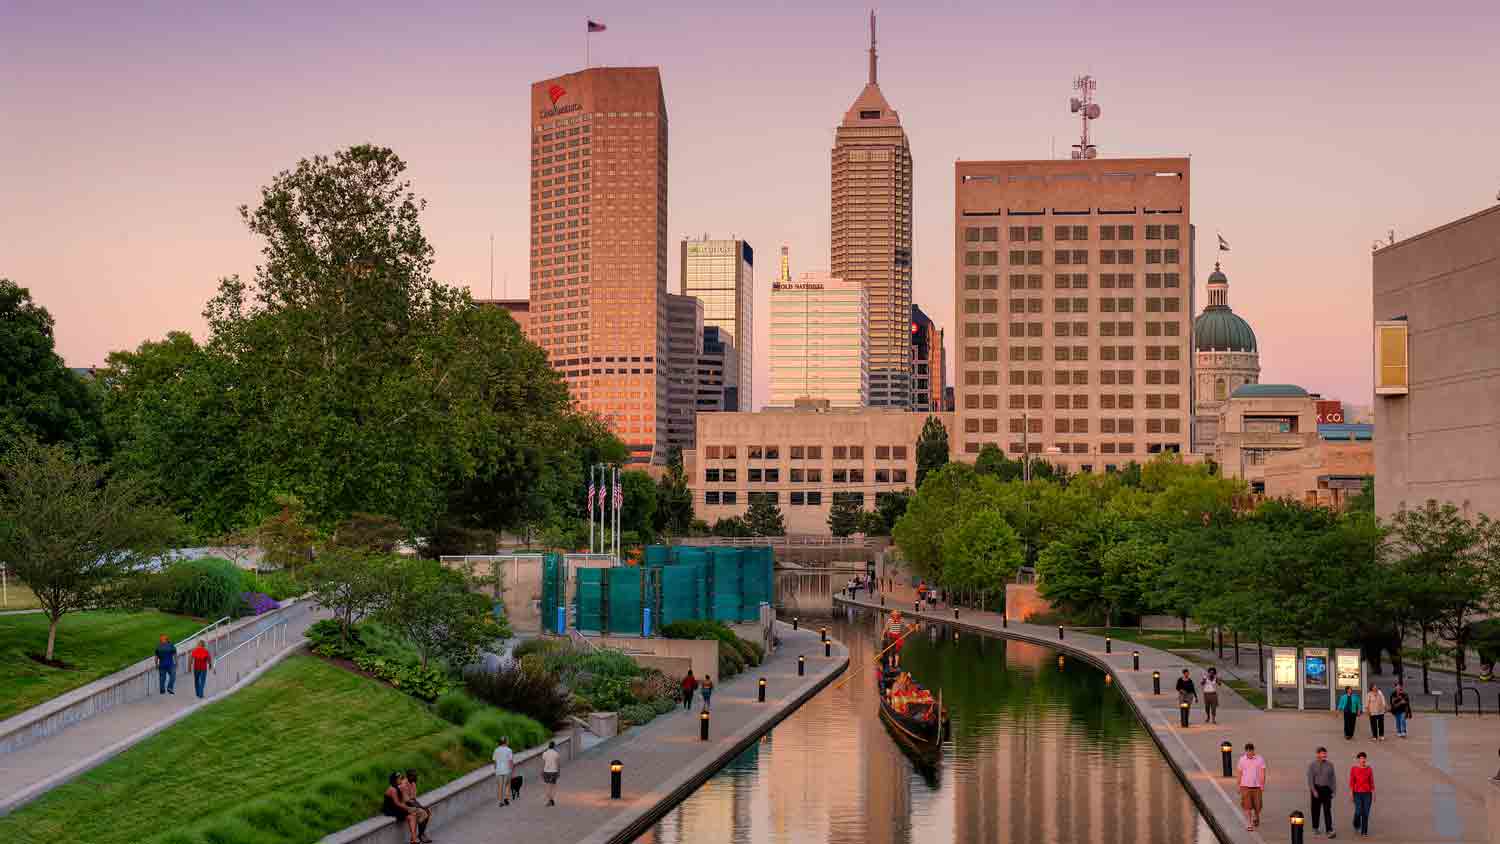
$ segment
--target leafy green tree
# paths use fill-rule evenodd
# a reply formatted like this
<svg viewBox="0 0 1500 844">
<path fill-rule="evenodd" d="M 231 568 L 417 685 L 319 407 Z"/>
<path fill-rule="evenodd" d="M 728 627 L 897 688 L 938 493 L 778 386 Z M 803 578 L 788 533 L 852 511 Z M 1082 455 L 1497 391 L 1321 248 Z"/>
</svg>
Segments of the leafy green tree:
<svg viewBox="0 0 1500 844">
<path fill-rule="evenodd" d="M 750 503 L 744 519 L 752 535 L 762 537 L 785 536 L 785 522 L 781 508 L 768 496 L 756 496 Z"/>
<path fill-rule="evenodd" d="M 282 495 L 275 498 L 277 510 L 265 518 L 253 532 L 256 543 L 263 551 L 263 562 L 296 576 L 300 569 L 312 561 L 315 547 L 319 539 L 318 530 L 307 523 L 305 506 L 302 501 L 294 496 Z"/>
<path fill-rule="evenodd" d="M 357 512 L 337 524 L 332 536 L 332 544 L 346 548 L 385 552 L 393 552 L 397 545 L 407 539 L 407 532 L 395 518 L 383 515 Z"/>
<path fill-rule="evenodd" d="M 688 486 L 680 449 L 674 446 L 669 450 L 666 470 L 657 484 L 654 526 L 656 532 L 679 536 L 687 534 L 692 526 L 694 510 L 692 493 Z"/>
<path fill-rule="evenodd" d="M 945 426 L 934 416 L 928 416 L 915 445 L 915 453 L 917 465 L 916 482 L 919 489 L 930 473 L 946 465 L 949 461 L 950 451 L 948 433 Z"/>
<path fill-rule="evenodd" d="M 840 497 L 832 502 L 827 522 L 833 537 L 847 537 L 859 531 L 861 527 L 862 509 L 846 498 Z"/>
<path fill-rule="evenodd" d="M 0 382 L 5 388 L 0 394 L 0 454 L 4 454 L 22 437 L 32 437 L 44 444 L 68 444 L 86 455 L 104 457 L 110 450 L 104 427 L 102 409 L 97 391 L 65 365 L 55 351 L 53 318 L 46 309 L 34 303 L 28 290 L 7 279 L 0 277 Z"/>
<path fill-rule="evenodd" d="M 881 514 L 878 510 L 866 510 L 860 509 L 858 513 L 856 532 L 861 533 L 869 537 L 886 536 L 890 534 L 890 528 Z"/>
<path fill-rule="evenodd" d="M 999 447 L 992 443 L 985 443 L 981 448 L 975 462 L 975 470 L 978 474 L 994 477 L 1001 481 L 1021 480 L 1023 473 L 1023 465 L 1021 461 L 1009 459 Z"/>
<path fill-rule="evenodd" d="M 400 557 L 364 546 L 329 544 L 321 548 L 316 560 L 308 569 L 308 583 L 318 605 L 333 612 L 345 641 L 349 640 L 353 625 L 365 616 L 380 610 L 388 600 L 396 566 L 406 564 Z"/>
<path fill-rule="evenodd" d="M 1408 588 L 1407 597 L 1424 638 L 1430 630 L 1446 641 L 1458 674 L 1466 669 L 1466 656 L 1473 631 L 1472 622 L 1494 605 L 1493 570 L 1500 559 L 1490 558 L 1486 546 L 1493 524 L 1482 514 L 1477 521 L 1470 519 L 1455 506 L 1430 500 L 1420 507 L 1400 509 L 1391 521 L 1388 551 Z M 1424 686 L 1427 667 L 1424 660 Z"/>
<path fill-rule="evenodd" d="M 908 508 L 913 492 L 909 489 L 901 491 L 876 493 L 876 512 L 882 523 L 882 529 L 878 535 L 891 535 L 895 525 Z"/>
<path fill-rule="evenodd" d="M 756 535 L 745 519 L 738 517 L 722 517 L 716 521 L 712 528 L 712 535 L 720 537 L 740 538 L 749 537 Z"/>
<path fill-rule="evenodd" d="M 28 438 L 18 441 L 0 461 L 0 562 L 35 594 L 50 623 L 44 660 L 53 661 L 59 624 L 66 614 L 107 604 L 112 590 L 152 557 L 166 549 L 179 528 L 168 511 L 151 503 L 139 482 L 125 478 L 108 478 L 104 468 L 83 461 L 62 445 L 43 446 Z"/>
<path fill-rule="evenodd" d="M 1023 552 L 1020 541 L 1013 529 L 995 511 L 981 510 L 972 511 L 943 536 L 944 585 L 950 588 L 969 590 L 991 590 L 1002 588 L 1006 582 L 1014 577 L 1023 560 Z"/>
<path fill-rule="evenodd" d="M 490 615 L 491 600 L 473 591 L 463 573 L 446 568 L 436 561 L 421 559 L 404 559 L 389 568 L 383 602 L 376 618 L 408 641 L 419 653 L 421 667 L 425 669 L 433 659 L 440 660 L 457 669 L 473 663 L 480 649 L 510 634 L 503 625 L 492 622 Z"/>
<path fill-rule="evenodd" d="M 623 497 L 621 513 L 621 529 L 625 532 L 633 532 L 644 541 L 654 535 L 653 525 L 656 517 L 657 499 L 657 490 L 648 473 L 637 470 L 621 471 L 621 485 L 623 489 Z"/>
<path fill-rule="evenodd" d="M 1082 521 L 1062 537 L 1045 545 L 1037 556 L 1038 590 L 1042 597 L 1057 605 L 1064 605 L 1093 618 L 1105 617 L 1112 605 L 1111 596 L 1107 591 L 1103 560 L 1105 551 L 1125 536 L 1125 525 L 1114 513 L 1096 512 L 1085 516 Z"/>
<path fill-rule="evenodd" d="M 913 495 L 905 512 L 894 527 L 893 536 L 895 543 L 918 574 L 940 583 L 943 564 L 943 535 L 957 520 L 960 505 L 980 488 L 980 480 L 971 466 L 960 462 L 949 464 L 934 472 L 929 483 L 921 485 Z"/>
</svg>

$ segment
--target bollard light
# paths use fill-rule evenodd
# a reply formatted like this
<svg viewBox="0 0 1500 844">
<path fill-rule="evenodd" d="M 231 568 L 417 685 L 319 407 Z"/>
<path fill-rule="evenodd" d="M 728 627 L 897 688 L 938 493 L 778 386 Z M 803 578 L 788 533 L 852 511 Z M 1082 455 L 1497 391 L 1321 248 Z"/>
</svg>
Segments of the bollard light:
<svg viewBox="0 0 1500 844">
<path fill-rule="evenodd" d="M 959 633 L 956 629 L 953 634 L 953 638 L 954 642 L 959 641 Z"/>
<path fill-rule="evenodd" d="M 1107 654 L 1112 653 L 1112 641 L 1111 637 L 1107 636 L 1105 638 L 1105 651 Z"/>
<path fill-rule="evenodd" d="M 954 607 L 953 612 L 953 616 L 956 621 L 959 617 L 959 608 Z"/>
<path fill-rule="evenodd" d="M 798 659 L 797 670 L 798 676 L 805 676 L 805 656 L 799 654 Z"/>
<path fill-rule="evenodd" d="M 825 657 L 831 657 L 831 642 L 825 639 L 824 643 L 825 647 Z"/>
<path fill-rule="evenodd" d="M 617 800 L 621 799 L 621 791 L 623 764 L 620 760 L 616 759 L 610 763 L 611 780 L 610 793 L 611 800 Z"/>
<path fill-rule="evenodd" d="M 914 601 L 913 612 L 920 612 L 920 600 L 916 600 L 918 601 Z"/>
<path fill-rule="evenodd" d="M 1291 844 L 1303 844 L 1304 840 L 1304 814 L 1299 810 L 1295 810 L 1289 815 L 1290 827 L 1290 836 Z"/>
<path fill-rule="evenodd" d="M 826 627 L 820 627 L 819 629 L 821 640 L 826 643 L 828 640 L 827 630 Z"/>
<path fill-rule="evenodd" d="M 793 621 L 793 627 L 794 631 L 799 630 L 800 621 L 799 617 L 794 616 Z"/>
<path fill-rule="evenodd" d="M 1160 673 L 1159 671 L 1152 671 L 1153 693 L 1155 695 L 1161 695 Z"/>
<path fill-rule="evenodd" d="M 1112 685 L 1113 681 L 1113 677 L 1112 674 L 1105 674 L 1105 684 L 1108 686 Z"/>
<path fill-rule="evenodd" d="M 1140 653 L 1137 649 L 1132 652 L 1133 662 L 1133 670 L 1139 671 L 1140 667 Z"/>
<path fill-rule="evenodd" d="M 1184 728 L 1189 727 L 1190 711 L 1190 704 L 1186 701 L 1182 701 L 1179 705 L 1181 725 Z"/>
<path fill-rule="evenodd" d="M 1064 667 L 1065 659 L 1063 655 L 1059 655 L 1057 658 L 1057 665 L 1060 670 Z"/>
<path fill-rule="evenodd" d="M 1232 761 L 1232 755 L 1233 747 L 1231 743 L 1227 741 L 1223 741 L 1220 746 L 1222 771 L 1222 776 L 1227 778 L 1233 776 Z"/>
<path fill-rule="evenodd" d="M 1002 628 L 1008 628 L 1008 615 L 1002 613 Z"/>
<path fill-rule="evenodd" d="M 767 681 L 765 677 L 760 677 L 758 683 L 758 702 L 765 703 Z"/>
<path fill-rule="evenodd" d="M 1060 624 L 1058 627 L 1058 636 L 1059 640 L 1064 640 L 1064 629 Z"/>
<path fill-rule="evenodd" d="M 880 605 L 883 609 L 885 605 L 886 597 L 882 594 L 880 598 Z"/>
<path fill-rule="evenodd" d="M 710 715 L 709 710 L 705 709 L 700 712 L 700 739 L 705 742 L 709 740 L 709 735 Z"/>
</svg>

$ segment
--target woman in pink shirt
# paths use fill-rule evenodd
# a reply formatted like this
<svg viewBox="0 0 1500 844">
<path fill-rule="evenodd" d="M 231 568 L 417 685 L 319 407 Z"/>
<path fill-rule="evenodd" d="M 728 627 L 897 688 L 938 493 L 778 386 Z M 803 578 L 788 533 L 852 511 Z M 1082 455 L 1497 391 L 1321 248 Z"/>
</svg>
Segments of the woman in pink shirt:
<svg viewBox="0 0 1500 844">
<path fill-rule="evenodd" d="M 1356 756 L 1357 764 L 1351 768 L 1349 780 L 1354 806 L 1353 826 L 1358 835 L 1368 836 L 1369 818 L 1372 806 L 1375 787 L 1374 783 L 1373 770 L 1367 763 L 1367 756 L 1363 751 Z"/>
<path fill-rule="evenodd" d="M 1247 820 L 1247 830 L 1254 831 L 1260 824 L 1266 775 L 1266 760 L 1257 754 L 1253 742 L 1244 745 L 1244 752 L 1237 763 L 1238 781 L 1242 804 Z"/>
</svg>

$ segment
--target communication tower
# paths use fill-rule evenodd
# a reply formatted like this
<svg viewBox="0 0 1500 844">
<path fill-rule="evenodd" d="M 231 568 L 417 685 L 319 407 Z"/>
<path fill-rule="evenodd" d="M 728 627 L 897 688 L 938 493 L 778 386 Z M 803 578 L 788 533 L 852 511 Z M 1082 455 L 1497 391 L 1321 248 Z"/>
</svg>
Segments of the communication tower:
<svg viewBox="0 0 1500 844">
<path fill-rule="evenodd" d="M 1074 79 L 1073 88 L 1079 92 L 1078 96 L 1070 98 L 1070 112 L 1081 115 L 1081 141 L 1073 146 L 1071 157 L 1075 159 L 1094 159 L 1097 155 L 1097 149 L 1090 141 L 1090 122 L 1100 116 L 1101 112 L 1100 106 L 1092 101 L 1097 85 L 1096 80 L 1090 75 L 1085 74 Z"/>
</svg>

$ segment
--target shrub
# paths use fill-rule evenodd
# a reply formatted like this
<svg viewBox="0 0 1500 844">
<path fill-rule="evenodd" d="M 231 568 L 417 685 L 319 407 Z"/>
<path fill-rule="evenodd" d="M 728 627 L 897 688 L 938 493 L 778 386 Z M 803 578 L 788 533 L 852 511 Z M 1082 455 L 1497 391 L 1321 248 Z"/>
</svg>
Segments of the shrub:
<svg viewBox="0 0 1500 844">
<path fill-rule="evenodd" d="M 765 652 L 763 647 L 760 643 L 749 640 L 741 639 L 741 640 L 754 656 L 753 664 L 758 666 L 764 662 L 765 656 Z"/>
<path fill-rule="evenodd" d="M 556 675 L 551 673 L 532 674 L 524 672 L 517 665 L 509 664 L 497 672 L 470 670 L 464 677 L 466 687 L 472 696 L 493 706 L 524 714 L 547 726 L 554 726 L 563 723 L 574 707 L 572 695 L 559 681 Z"/>
<path fill-rule="evenodd" d="M 657 712 L 651 704 L 643 703 L 633 703 L 618 709 L 622 726 L 631 725 L 643 725 L 656 718 Z"/>
<path fill-rule="evenodd" d="M 664 698 L 674 701 L 681 695 L 680 680 L 669 677 L 660 671 L 650 670 L 641 678 L 636 681 L 637 699 L 643 701 L 654 700 Z"/>
<path fill-rule="evenodd" d="M 679 621 L 663 626 L 660 631 L 661 635 L 665 638 L 674 639 L 698 639 L 713 638 L 728 642 L 736 638 L 733 630 L 722 622 L 713 620 L 695 619 Z"/>
<path fill-rule="evenodd" d="M 595 676 L 590 682 L 574 688 L 575 694 L 594 711 L 621 711 L 626 707 L 638 702 L 632 688 L 634 678 L 614 676 Z"/>
<path fill-rule="evenodd" d="M 738 650 L 732 646 L 720 641 L 718 648 L 718 666 L 720 678 L 727 679 L 736 675 L 744 670 L 745 664 Z"/>
<path fill-rule="evenodd" d="M 732 644 L 736 652 L 747 667 L 759 664 L 754 651 L 750 646 L 750 643 L 742 638 L 736 637 Z"/>
<path fill-rule="evenodd" d="M 502 737 L 508 738 L 512 749 L 517 752 L 539 745 L 552 734 L 542 724 L 533 719 L 521 714 L 491 710 L 477 712 L 464 727 L 465 738 L 472 736 L 485 740 L 486 757 Z"/>
<path fill-rule="evenodd" d="M 355 664 L 362 670 L 419 699 L 430 702 L 438 698 L 448 691 L 452 684 L 447 673 L 433 667 L 423 668 L 416 664 L 398 662 L 387 658 L 362 653 L 354 658 Z"/>
<path fill-rule="evenodd" d="M 455 690 L 447 693 L 438 698 L 434 706 L 434 710 L 437 715 L 447 721 L 459 726 L 465 725 L 471 716 L 480 709 L 480 703 L 464 692 Z"/>
<path fill-rule="evenodd" d="M 514 659 L 520 660 L 529 655 L 543 655 L 556 650 L 565 648 L 566 644 L 559 640 L 540 638 L 527 639 L 514 647 L 513 652 Z"/>
<path fill-rule="evenodd" d="M 671 712 L 678 706 L 677 701 L 670 697 L 659 697 L 650 702 L 658 715 L 663 715 Z"/>
<path fill-rule="evenodd" d="M 241 614 L 252 615 L 261 615 L 279 609 L 281 604 L 264 593 L 254 592 L 245 592 L 240 594 L 243 605 Z"/>
<path fill-rule="evenodd" d="M 175 613 L 213 619 L 237 614 L 241 606 L 241 570 L 233 563 L 223 558 L 206 557 L 177 561 L 153 577 L 154 583 L 148 587 L 151 593 L 148 598 L 160 609 Z"/>
<path fill-rule="evenodd" d="M 305 634 L 312 652 L 327 659 L 342 659 L 353 660 L 365 652 L 359 629 L 355 628 L 351 630 L 351 641 L 345 641 L 337 621 L 332 619 L 323 619 L 311 625 Z"/>
</svg>

